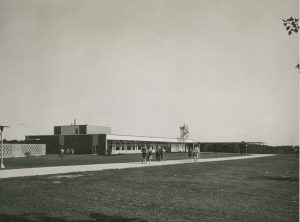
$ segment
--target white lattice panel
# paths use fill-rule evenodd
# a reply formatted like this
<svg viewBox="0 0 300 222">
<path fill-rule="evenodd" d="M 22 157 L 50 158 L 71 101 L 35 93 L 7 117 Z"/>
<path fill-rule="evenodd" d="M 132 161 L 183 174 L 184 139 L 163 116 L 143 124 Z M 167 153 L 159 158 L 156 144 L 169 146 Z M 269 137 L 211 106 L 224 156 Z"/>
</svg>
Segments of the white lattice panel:
<svg viewBox="0 0 300 222">
<path fill-rule="evenodd" d="M 3 156 L 4 158 L 19 157 L 24 157 L 26 153 L 30 154 L 31 156 L 35 156 L 46 155 L 46 148 L 45 144 L 3 144 Z M 1 152 L 1 148 L 0 146 L 0 150 Z"/>
<path fill-rule="evenodd" d="M 13 154 L 13 144 L 3 144 L 4 149 L 3 150 L 3 157 L 11 157 Z"/>
</svg>

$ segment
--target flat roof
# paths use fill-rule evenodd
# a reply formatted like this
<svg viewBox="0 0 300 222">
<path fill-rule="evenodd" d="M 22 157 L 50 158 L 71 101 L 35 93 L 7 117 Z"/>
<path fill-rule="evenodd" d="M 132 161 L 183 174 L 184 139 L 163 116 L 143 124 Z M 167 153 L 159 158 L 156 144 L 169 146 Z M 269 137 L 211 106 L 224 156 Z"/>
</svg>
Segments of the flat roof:
<svg viewBox="0 0 300 222">
<path fill-rule="evenodd" d="M 75 124 L 77 125 L 71 124 L 73 125 L 55 125 L 52 127 L 63 127 L 78 126 L 88 126 L 101 127 L 105 127 L 110 128 L 112 127 L 106 126 L 97 125 L 83 124 Z"/>
<path fill-rule="evenodd" d="M 194 143 L 198 143 L 202 144 L 200 143 L 207 144 L 264 144 L 264 142 L 248 142 L 244 141 L 238 142 L 202 142 L 198 141 L 200 142 L 196 142 Z"/>
<path fill-rule="evenodd" d="M 64 136 L 81 136 L 100 135 L 106 135 L 107 140 L 117 140 L 136 141 L 155 142 L 163 142 L 180 143 L 178 139 L 176 138 L 155 137 L 141 136 L 123 135 L 111 134 L 107 134 L 104 133 L 100 134 L 85 134 L 67 135 L 26 135 L 26 137 L 30 137 L 47 136 L 57 136 L 55 137 Z M 192 143 L 195 142 L 191 139 L 187 139 L 186 138 L 185 143 Z"/>
<path fill-rule="evenodd" d="M 107 141 L 108 140 L 124 140 L 137 141 L 154 142 L 166 142 L 179 143 L 179 140 L 176 138 L 172 138 L 156 137 L 140 136 L 122 135 L 110 134 L 106 134 Z M 193 143 L 193 140 L 191 139 L 187 139 L 186 138 L 185 143 Z"/>
</svg>

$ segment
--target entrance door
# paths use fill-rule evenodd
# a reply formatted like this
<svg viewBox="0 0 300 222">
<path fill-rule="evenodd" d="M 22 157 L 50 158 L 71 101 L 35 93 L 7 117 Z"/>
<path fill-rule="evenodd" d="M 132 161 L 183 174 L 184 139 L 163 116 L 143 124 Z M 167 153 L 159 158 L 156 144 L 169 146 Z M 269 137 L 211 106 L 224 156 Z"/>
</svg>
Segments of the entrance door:
<svg viewBox="0 0 300 222">
<path fill-rule="evenodd" d="M 97 145 L 93 145 L 92 148 L 92 154 L 97 154 Z"/>
</svg>

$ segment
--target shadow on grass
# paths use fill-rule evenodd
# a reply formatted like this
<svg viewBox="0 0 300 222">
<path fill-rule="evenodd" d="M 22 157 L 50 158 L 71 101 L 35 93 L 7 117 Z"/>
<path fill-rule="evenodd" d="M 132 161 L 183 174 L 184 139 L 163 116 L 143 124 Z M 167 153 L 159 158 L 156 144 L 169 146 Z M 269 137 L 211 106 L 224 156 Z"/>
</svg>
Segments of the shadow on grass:
<svg viewBox="0 0 300 222">
<path fill-rule="evenodd" d="M 81 221 L 86 222 L 146 222 L 148 221 L 142 219 L 136 218 L 128 218 L 117 216 L 106 215 L 98 213 L 89 213 L 90 219 L 84 220 L 69 220 L 65 218 L 54 217 L 50 217 L 45 214 L 39 213 L 35 213 L 37 214 L 18 214 L 14 215 L 4 214 L 0 214 L 0 222 L 71 222 L 69 221 L 77 222 Z"/>
<path fill-rule="evenodd" d="M 279 176 L 275 177 L 269 176 L 260 176 L 258 177 L 249 177 L 249 179 L 258 180 L 263 180 L 278 181 L 296 182 L 299 181 L 299 178 L 287 176 Z"/>
</svg>

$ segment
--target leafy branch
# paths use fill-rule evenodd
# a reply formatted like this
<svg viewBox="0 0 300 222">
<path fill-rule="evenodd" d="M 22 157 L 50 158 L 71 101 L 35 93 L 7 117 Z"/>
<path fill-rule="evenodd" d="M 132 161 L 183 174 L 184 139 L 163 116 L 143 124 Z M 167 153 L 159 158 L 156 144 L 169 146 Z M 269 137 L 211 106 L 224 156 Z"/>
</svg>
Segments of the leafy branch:
<svg viewBox="0 0 300 222">
<path fill-rule="evenodd" d="M 290 35 L 294 33 L 298 33 L 299 29 L 299 19 L 291 17 L 285 20 L 283 19 L 282 18 L 283 24 L 285 27 L 286 31 L 288 31 L 288 35 Z M 299 70 L 300 70 L 300 66 L 299 63 L 294 67 Z"/>
<path fill-rule="evenodd" d="M 283 24 L 288 32 L 289 36 L 290 35 L 294 33 L 298 33 L 299 29 L 299 23 L 298 25 L 299 19 L 291 17 L 285 20 L 281 20 L 283 21 Z"/>
</svg>

